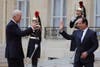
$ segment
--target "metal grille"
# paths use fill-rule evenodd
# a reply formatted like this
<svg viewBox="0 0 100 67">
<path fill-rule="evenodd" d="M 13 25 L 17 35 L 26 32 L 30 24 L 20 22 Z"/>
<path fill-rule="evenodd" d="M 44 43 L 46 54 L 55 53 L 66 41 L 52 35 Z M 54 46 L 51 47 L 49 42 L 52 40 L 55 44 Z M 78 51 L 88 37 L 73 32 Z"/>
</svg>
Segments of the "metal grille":
<svg viewBox="0 0 100 67">
<path fill-rule="evenodd" d="M 56 40 L 60 39 L 64 39 L 63 38 L 59 33 L 59 27 L 45 27 L 44 32 L 44 38 L 47 39 L 58 39 Z M 97 32 L 98 39 L 100 40 L 100 27 L 88 27 L 91 29 Z M 67 33 L 67 29 L 69 31 L 72 29 L 70 28 L 64 27 L 64 29 Z"/>
<path fill-rule="evenodd" d="M 44 36 L 45 39 L 63 39 L 63 38 L 59 33 L 59 27 L 45 27 L 45 31 Z M 64 29 L 66 30 L 68 28 L 65 27 Z"/>
</svg>

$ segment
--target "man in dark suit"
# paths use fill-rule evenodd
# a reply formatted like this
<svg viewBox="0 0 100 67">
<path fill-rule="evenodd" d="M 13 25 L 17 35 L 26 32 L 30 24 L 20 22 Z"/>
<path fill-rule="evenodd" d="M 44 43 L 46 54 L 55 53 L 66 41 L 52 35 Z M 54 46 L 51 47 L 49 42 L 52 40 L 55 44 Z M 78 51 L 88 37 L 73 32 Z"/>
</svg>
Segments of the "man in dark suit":
<svg viewBox="0 0 100 67">
<path fill-rule="evenodd" d="M 36 26 L 37 25 L 33 24 L 31 25 L 33 26 L 23 31 L 21 31 L 18 25 L 19 21 L 20 22 L 22 15 L 21 11 L 19 10 L 15 10 L 13 13 L 12 19 L 10 21 L 7 25 L 6 28 L 6 49 L 5 56 L 7 59 L 8 63 L 8 67 L 24 67 L 23 59 L 24 57 L 23 49 L 22 48 L 21 37 L 24 36 L 28 35 L 32 33 Z"/>
<path fill-rule="evenodd" d="M 87 67 L 94 67 L 94 52 L 98 47 L 98 42 L 96 32 L 95 32 L 88 28 L 88 22 L 86 18 L 80 18 L 76 21 L 77 23 L 77 27 L 78 25 L 79 29 L 74 31 L 72 35 L 67 34 L 64 30 L 63 32 L 63 25 L 64 27 L 63 22 L 61 22 L 60 27 L 60 34 L 65 38 L 72 41 L 74 43 L 70 46 L 74 46 L 74 49 L 76 49 L 74 61 L 74 67 L 84 67 L 82 66 Z"/>
</svg>

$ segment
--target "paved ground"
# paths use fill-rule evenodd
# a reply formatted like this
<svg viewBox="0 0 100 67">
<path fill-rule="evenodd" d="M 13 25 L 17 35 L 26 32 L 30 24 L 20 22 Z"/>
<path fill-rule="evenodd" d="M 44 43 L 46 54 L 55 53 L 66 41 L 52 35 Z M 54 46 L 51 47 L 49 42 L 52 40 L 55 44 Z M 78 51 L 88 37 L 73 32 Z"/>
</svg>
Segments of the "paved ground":
<svg viewBox="0 0 100 67">
<path fill-rule="evenodd" d="M 50 60 L 44 62 L 40 62 L 39 67 L 73 67 L 73 65 L 70 60 L 71 59 L 65 58 L 61 58 L 63 59 Z M 93 67 L 100 67 L 100 61 L 96 60 L 98 61 L 95 61 L 95 66 Z"/>
<path fill-rule="evenodd" d="M 70 58 L 63 58 L 59 59 L 49 60 L 42 61 L 44 60 L 40 60 L 38 64 L 38 67 L 73 67 L 72 62 Z M 100 59 L 99 61 L 97 57 L 95 63 L 95 67 L 100 67 Z M 7 67 L 7 63 L 0 63 L 0 67 Z M 31 67 L 30 64 L 25 64 L 25 67 Z"/>
<path fill-rule="evenodd" d="M 67 57 L 63 58 L 62 58 L 54 60 L 45 60 L 45 61 L 40 59 L 38 66 L 39 67 L 73 67 L 73 65 L 71 63 L 70 57 L 65 58 Z M 7 67 L 7 63 L 5 57 L 4 58 L 5 51 L 4 50 L 4 46 L 2 47 L 1 45 L 0 50 L 0 67 Z M 100 47 L 99 50 L 97 50 L 95 54 L 96 54 L 96 58 L 95 67 L 100 67 Z M 26 49 L 27 49 L 26 47 L 24 50 L 26 53 Z M 69 52 L 68 54 L 67 52 L 68 55 L 66 56 L 70 56 Z M 28 47 L 26 45 L 24 43 L 24 46 Z M 24 66 L 27 67 L 31 67 L 29 66 Z M 23 41 L 26 42 L 28 41 Z M 42 59 L 43 59 L 43 58 L 42 57 Z"/>
</svg>

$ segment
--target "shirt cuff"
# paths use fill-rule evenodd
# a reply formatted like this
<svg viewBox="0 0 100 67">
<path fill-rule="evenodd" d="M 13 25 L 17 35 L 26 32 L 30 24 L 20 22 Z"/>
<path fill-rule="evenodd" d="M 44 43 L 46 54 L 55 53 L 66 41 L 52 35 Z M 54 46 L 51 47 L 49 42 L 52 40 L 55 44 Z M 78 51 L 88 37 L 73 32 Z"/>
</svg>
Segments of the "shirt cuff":
<svg viewBox="0 0 100 67">
<path fill-rule="evenodd" d="M 60 30 L 59 32 L 61 33 L 65 30 Z"/>
</svg>

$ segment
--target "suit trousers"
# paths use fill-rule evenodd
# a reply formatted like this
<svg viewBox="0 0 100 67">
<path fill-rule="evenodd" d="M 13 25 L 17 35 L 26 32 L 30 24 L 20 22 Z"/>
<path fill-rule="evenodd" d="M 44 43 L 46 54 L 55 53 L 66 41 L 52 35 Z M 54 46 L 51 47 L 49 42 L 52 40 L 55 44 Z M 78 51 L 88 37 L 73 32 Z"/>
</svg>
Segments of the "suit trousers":
<svg viewBox="0 0 100 67">
<path fill-rule="evenodd" d="M 73 67 L 84 67 L 82 66 L 87 67 L 94 67 L 94 62 L 85 63 L 81 63 L 80 61 L 76 62 L 75 62 Z"/>
<path fill-rule="evenodd" d="M 17 59 L 11 58 L 7 58 L 8 63 L 8 67 L 24 67 L 24 63 L 23 59 Z"/>
</svg>

